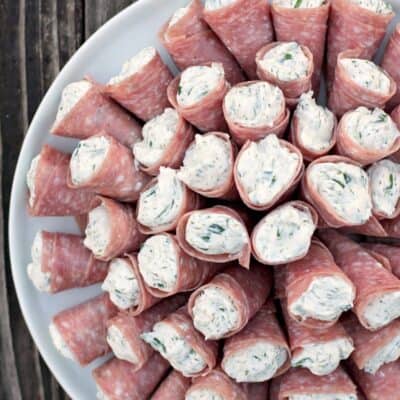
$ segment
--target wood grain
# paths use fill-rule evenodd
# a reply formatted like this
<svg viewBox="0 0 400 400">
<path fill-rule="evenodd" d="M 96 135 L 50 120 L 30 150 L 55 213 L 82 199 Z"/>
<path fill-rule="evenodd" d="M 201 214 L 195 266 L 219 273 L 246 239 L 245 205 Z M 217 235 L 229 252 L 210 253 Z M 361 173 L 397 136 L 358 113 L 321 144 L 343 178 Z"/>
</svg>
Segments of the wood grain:
<svg viewBox="0 0 400 400">
<path fill-rule="evenodd" d="M 0 237 L 0 358 L 0 400 L 63 400 L 69 398 L 60 387 L 41 358 L 30 336 L 20 311 L 12 281 L 8 256 L 7 230 L 8 212 L 12 179 L 21 144 L 29 124 L 42 98 L 59 71 L 82 43 L 106 21 L 133 1 L 126 0 L 0 0 L 0 77 L 0 133 L 2 140 L 0 144 L 1 186 L 0 196 L 2 204 L 2 212 L 0 216 L 0 228 L 3 233 Z"/>
</svg>

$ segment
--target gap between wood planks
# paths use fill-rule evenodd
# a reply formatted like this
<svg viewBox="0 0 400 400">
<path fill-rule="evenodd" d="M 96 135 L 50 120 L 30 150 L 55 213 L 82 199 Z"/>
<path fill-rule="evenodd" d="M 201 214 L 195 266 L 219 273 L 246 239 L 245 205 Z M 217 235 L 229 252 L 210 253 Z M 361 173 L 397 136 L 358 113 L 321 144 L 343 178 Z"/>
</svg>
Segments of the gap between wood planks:
<svg viewBox="0 0 400 400">
<path fill-rule="evenodd" d="M 68 398 L 53 377 L 38 353 L 34 345 L 21 315 L 12 281 L 8 256 L 7 226 L 11 184 L 20 148 L 29 123 L 47 89 L 61 68 L 86 39 L 111 17 L 134 1 L 127 0 L 0 0 L 0 129 L 1 141 L 0 145 L 1 185 L 0 197 L 2 205 L 0 217 L 0 314 L 0 400 L 62 400 Z"/>
</svg>

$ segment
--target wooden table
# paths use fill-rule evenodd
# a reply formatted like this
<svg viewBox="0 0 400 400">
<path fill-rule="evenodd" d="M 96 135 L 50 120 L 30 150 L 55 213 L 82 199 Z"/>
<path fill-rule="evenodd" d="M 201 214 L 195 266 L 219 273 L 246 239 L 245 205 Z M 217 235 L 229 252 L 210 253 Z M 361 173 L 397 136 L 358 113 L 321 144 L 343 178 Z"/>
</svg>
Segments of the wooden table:
<svg viewBox="0 0 400 400">
<path fill-rule="evenodd" d="M 0 245 L 3 250 L 0 256 L 0 341 L 0 400 L 17 400 L 68 399 L 39 355 L 27 329 L 21 314 L 12 281 L 8 257 L 7 226 L 10 191 L 15 167 L 22 141 L 30 121 L 47 89 L 59 71 L 82 43 L 108 19 L 125 7 L 132 3 L 132 0 L 0 0 L 0 132 L 2 139 L 0 154 L 2 173 L 1 197 L 3 212 L 0 216 L 0 227 L 3 233 L 0 237 Z"/>
</svg>

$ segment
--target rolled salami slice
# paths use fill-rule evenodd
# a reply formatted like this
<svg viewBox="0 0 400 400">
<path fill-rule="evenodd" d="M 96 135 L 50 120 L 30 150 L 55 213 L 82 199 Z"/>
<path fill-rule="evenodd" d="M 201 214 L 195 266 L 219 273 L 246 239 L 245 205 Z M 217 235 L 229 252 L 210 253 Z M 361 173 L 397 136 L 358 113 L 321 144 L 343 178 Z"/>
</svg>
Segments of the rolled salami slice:
<svg viewBox="0 0 400 400">
<path fill-rule="evenodd" d="M 63 91 L 56 119 L 51 130 L 52 134 L 80 139 L 85 139 L 103 131 L 112 136 L 125 145 L 131 145 L 140 139 L 141 128 L 138 122 L 128 113 L 106 96 L 101 93 L 101 88 L 95 83 L 88 80 L 83 80 L 68 85 Z"/>
<path fill-rule="evenodd" d="M 329 250 L 319 241 L 313 240 L 311 244 L 310 249 L 306 256 L 300 260 L 287 264 L 284 268 L 283 280 L 282 285 L 286 288 L 285 293 L 287 301 L 287 307 L 290 317 L 294 319 L 303 325 L 312 328 L 327 328 L 335 324 L 343 312 L 352 308 L 356 293 L 355 287 L 351 281 L 336 264 Z"/>
<path fill-rule="evenodd" d="M 83 366 L 88 364 L 97 358 L 106 354 L 110 351 L 106 338 L 107 326 L 107 320 L 115 316 L 118 310 L 110 300 L 107 294 L 103 294 L 85 302 L 62 311 L 53 317 L 49 329 L 50 335 L 56 349 L 65 357 L 74 360 Z"/>
<path fill-rule="evenodd" d="M 397 217 L 400 213 L 400 164 L 399 164 L 387 159 L 376 162 L 368 168 L 368 173 L 371 185 L 371 189 L 373 212 L 376 217 L 381 219 L 383 218 L 392 219 Z"/>
<path fill-rule="evenodd" d="M 138 200 L 136 212 L 136 217 L 139 224 L 139 230 L 144 234 L 155 234 L 175 230 L 181 216 L 190 211 L 198 209 L 201 204 L 201 200 L 199 196 L 187 188 L 177 177 L 177 170 L 161 167 L 159 175 L 150 181 L 143 189 Z"/>
<path fill-rule="evenodd" d="M 162 233 L 148 238 L 142 245 L 138 255 L 138 266 L 147 289 L 153 296 L 163 298 L 181 292 L 193 291 L 210 280 L 224 266 L 221 264 L 215 264 L 197 259 L 188 255 L 181 249 L 175 236 L 167 233 Z"/>
<path fill-rule="evenodd" d="M 330 1 L 319 0 L 315 1 L 299 0 L 274 0 L 271 5 L 271 9 L 276 36 L 278 41 L 295 41 L 301 45 L 309 48 L 313 55 L 314 65 L 314 70 L 312 78 L 313 84 L 313 90 L 317 93 L 319 93 L 321 69 L 324 57 L 325 43 L 325 39 L 327 28 L 328 17 L 330 8 Z"/>
<path fill-rule="evenodd" d="M 157 354 L 154 354 L 140 370 L 136 370 L 135 366 L 128 362 L 114 358 L 93 370 L 93 375 L 97 388 L 97 398 L 111 400 L 143 400 L 148 398 L 166 374 L 169 368 L 169 363 Z"/>
<path fill-rule="evenodd" d="M 185 400 L 193 400 L 204 399 L 209 400 L 213 399 L 224 400 L 256 400 L 256 397 L 248 397 L 248 386 L 257 384 L 241 385 L 231 379 L 219 368 L 212 370 L 207 376 L 195 379 L 186 394 Z M 257 400 L 265 399 L 267 395 L 268 390 L 265 390 L 264 397 L 260 397 Z"/>
<path fill-rule="evenodd" d="M 392 110 L 396 106 L 400 104 L 400 72 L 398 68 L 396 68 L 396 62 L 400 57 L 400 24 L 397 24 L 390 38 L 384 53 L 381 65 L 384 70 L 388 72 L 388 73 L 394 80 L 396 82 L 397 88 L 396 94 L 390 99 L 387 105 L 388 110 Z"/>
<path fill-rule="evenodd" d="M 103 281 L 107 274 L 109 264 L 95 259 L 90 251 L 84 246 L 82 237 L 76 235 L 61 233 L 56 233 L 44 231 L 38 231 L 33 242 L 31 253 L 32 257 L 32 262 L 28 265 L 27 270 L 29 276 L 36 288 L 41 291 L 52 293 L 57 293 L 69 289 L 88 286 Z"/>
<path fill-rule="evenodd" d="M 213 341 L 206 341 L 203 337 L 194 327 L 186 306 L 184 306 L 154 325 L 152 329 L 141 334 L 141 338 L 155 350 L 159 352 L 174 368 L 187 377 L 193 377 L 207 375 L 216 366 L 218 351 L 218 343 Z"/>
<path fill-rule="evenodd" d="M 393 273 L 396 277 L 400 278 L 400 247 L 394 244 L 392 245 L 380 243 L 362 243 L 362 246 L 369 251 L 374 253 L 375 259 L 377 254 L 389 261 L 389 266 L 385 265 L 387 269 Z M 381 261 L 381 263 L 385 263 Z"/>
<path fill-rule="evenodd" d="M 179 221 L 176 231 L 178 241 L 182 249 L 188 254 L 198 259 L 215 263 L 226 263 L 231 261 L 238 260 L 239 264 L 245 268 L 249 268 L 251 255 L 250 240 L 247 228 L 245 222 L 239 213 L 233 209 L 225 206 L 215 206 L 210 208 L 189 212 L 182 216 Z"/>
<path fill-rule="evenodd" d="M 222 106 L 224 98 L 230 87 L 229 83 L 225 79 L 224 69 L 222 63 L 210 63 L 205 65 L 193 66 L 186 69 L 169 84 L 167 91 L 168 97 L 170 102 L 180 115 L 201 131 L 205 132 L 210 131 L 227 131 L 227 126 L 223 114 Z"/>
<path fill-rule="evenodd" d="M 124 257 L 113 259 L 110 264 L 108 274 L 102 285 L 102 289 L 108 293 L 111 301 L 121 310 L 127 310 L 133 316 L 139 315 L 144 311 L 161 301 L 161 299 L 153 296 L 147 290 L 142 277 L 139 271 L 137 258 L 137 254 L 129 254 Z"/>
<path fill-rule="evenodd" d="M 274 134 L 270 134 L 263 139 L 256 142 L 248 140 L 240 150 L 235 162 L 234 171 L 234 176 L 237 189 L 242 200 L 248 207 L 257 211 L 264 211 L 269 209 L 278 203 L 290 196 L 296 188 L 304 172 L 303 158 L 301 152 L 292 144 L 284 140 L 280 139 Z"/>
<path fill-rule="evenodd" d="M 282 308 L 288 334 L 292 356 L 291 363 L 292 367 L 297 367 L 306 368 L 315 375 L 322 376 L 330 374 L 337 369 L 341 361 L 348 358 L 354 349 L 351 337 L 345 330 L 340 322 L 335 323 L 334 325 L 326 329 L 318 329 L 304 326 L 288 315 L 286 302 L 282 300 Z"/>
<path fill-rule="evenodd" d="M 330 229 L 321 231 L 319 235 L 331 251 L 336 261 L 343 271 L 351 280 L 356 288 L 357 292 L 353 311 L 357 316 L 360 322 L 366 329 L 374 331 L 382 328 L 400 316 L 400 280 L 397 278 L 372 256 L 357 243 Z"/>
<path fill-rule="evenodd" d="M 185 400 L 185 395 L 191 384 L 191 380 L 185 377 L 177 371 L 173 370 L 169 374 L 162 382 L 156 391 L 151 397 L 150 400 Z"/>
<path fill-rule="evenodd" d="M 302 93 L 308 92 L 312 87 L 311 81 L 314 70 L 314 66 L 313 55 L 308 48 L 293 41 L 287 42 L 275 42 L 267 44 L 258 51 L 256 56 L 257 74 L 260 79 L 271 83 L 279 87 L 284 93 L 288 106 L 295 107 Z"/>
<path fill-rule="evenodd" d="M 343 321 L 344 326 L 354 342 L 355 350 L 351 357 L 357 367 L 371 374 L 375 374 L 382 366 L 397 360 L 400 356 L 400 320 L 396 320 L 378 331 L 372 332 L 366 329 L 358 322 L 357 318 L 354 314 L 350 313 Z"/>
<path fill-rule="evenodd" d="M 345 113 L 342 117 L 337 128 L 337 144 L 336 149 L 339 154 L 346 156 L 364 165 L 370 164 L 382 159 L 398 151 L 400 147 L 400 133 L 391 117 L 381 109 L 377 108 L 371 110 L 365 107 L 359 107 L 356 109 Z"/>
<path fill-rule="evenodd" d="M 178 178 L 182 181 L 192 190 L 205 197 L 216 198 L 222 198 L 232 200 L 238 197 L 233 175 L 234 163 L 237 152 L 237 147 L 230 139 L 228 134 L 220 132 L 210 132 L 202 135 L 197 134 L 194 141 L 190 145 L 187 150 L 182 165 L 178 174 Z"/>
<path fill-rule="evenodd" d="M 303 368 L 293 368 L 283 375 L 273 380 L 271 385 L 270 396 L 270 400 L 286 400 L 299 399 L 304 400 L 325 399 L 348 400 L 357 400 L 357 388 L 342 367 L 338 367 L 335 371 L 328 375 L 322 376 L 318 376 Z"/>
<path fill-rule="evenodd" d="M 33 216 L 73 216 L 88 212 L 90 209 L 90 204 L 94 196 L 92 191 L 81 189 L 70 189 L 67 184 L 70 156 L 48 145 L 44 145 L 39 155 L 32 160 L 27 176 L 27 184 L 29 192 L 28 207 L 29 214 Z"/>
<path fill-rule="evenodd" d="M 265 302 L 270 292 L 272 283 L 271 271 L 260 264 L 254 263 L 248 271 L 237 266 L 230 267 L 221 273 L 217 275 L 207 284 L 196 290 L 190 297 L 188 304 L 188 309 L 193 319 L 195 328 L 203 334 L 208 339 L 216 340 L 233 336 L 242 330 L 262 306 Z"/>
<path fill-rule="evenodd" d="M 352 110 L 360 106 L 365 106 L 371 108 L 384 108 L 386 104 L 394 95 L 397 89 L 396 84 L 392 77 L 385 71 L 371 61 L 362 58 L 362 48 L 355 48 L 357 49 L 343 51 L 338 56 L 335 71 L 335 75 L 331 90 L 329 94 L 328 106 L 336 115 L 341 116 L 348 111 Z"/>
<path fill-rule="evenodd" d="M 348 158 L 340 156 L 323 156 L 312 162 L 307 168 L 302 180 L 302 194 L 307 201 L 314 206 L 321 218 L 320 222 L 324 221 L 326 225 L 337 228 L 342 227 L 362 225 L 366 223 L 372 216 L 372 204 L 369 180 L 367 173 L 361 167 L 358 163 Z"/>
<path fill-rule="evenodd" d="M 360 56 L 367 59 L 372 59 L 378 48 L 386 32 L 387 27 L 394 16 L 394 13 L 390 4 L 384 1 L 377 1 L 365 2 L 361 0 L 333 0 L 331 7 L 327 40 L 327 78 L 329 86 L 333 82 L 337 60 L 340 53 L 346 50 L 357 48 L 363 49 Z"/>
<path fill-rule="evenodd" d="M 255 60 L 257 51 L 263 46 L 273 41 L 274 33 L 270 13 L 270 7 L 268 3 L 263 0 L 229 0 L 222 3 L 214 0 L 206 0 L 203 12 L 203 16 L 206 22 L 222 41 L 234 56 L 250 79 L 256 79 L 256 67 Z"/>
<path fill-rule="evenodd" d="M 400 382 L 399 378 L 400 370 L 400 360 L 383 366 L 375 374 L 371 374 L 357 368 L 357 366 L 352 362 L 348 362 L 347 366 L 354 380 L 363 392 L 367 400 L 395 400 L 400 390 Z"/>
<path fill-rule="evenodd" d="M 169 104 L 166 93 L 166 89 L 169 83 L 173 78 L 172 74 L 161 58 L 157 50 L 153 47 L 146 47 L 136 54 L 124 64 L 119 75 L 113 77 L 103 89 L 104 92 L 121 105 L 142 120 L 147 121 L 160 114 Z"/>
<path fill-rule="evenodd" d="M 87 189 L 99 194 L 111 197 L 116 200 L 123 201 L 137 201 L 140 192 L 150 179 L 148 175 L 138 169 L 131 151 L 115 139 L 107 134 L 98 134 L 80 142 L 71 156 L 68 179 L 68 186 L 74 189 Z"/>
<path fill-rule="evenodd" d="M 290 129 L 290 140 L 301 152 L 305 160 L 310 161 L 329 153 L 336 143 L 336 130 L 337 120 L 333 113 L 328 109 L 322 106 L 318 105 L 313 97 L 313 92 L 310 91 L 301 95 L 292 119 Z"/>
<path fill-rule="evenodd" d="M 226 340 L 224 344 L 224 354 L 221 365 L 222 368 L 227 375 L 238 382 L 261 382 L 266 381 L 285 372 L 290 366 L 290 351 L 284 334 L 275 315 L 275 309 L 271 300 L 264 305 L 250 321 L 245 328 L 234 336 Z"/>
<path fill-rule="evenodd" d="M 387 237 L 388 235 L 382 223 L 385 221 L 378 220 L 373 214 L 367 222 L 361 225 L 355 226 L 351 226 L 340 228 L 339 227 L 339 231 L 346 234 L 359 234 L 367 236 L 382 237 Z"/>
<path fill-rule="evenodd" d="M 139 232 L 137 223 L 134 216 L 134 210 L 131 205 L 121 203 L 105 197 L 97 196 L 92 203 L 92 208 L 88 215 L 88 222 L 85 231 L 84 245 L 90 250 L 97 259 L 104 261 L 108 261 L 120 255 L 137 250 L 145 237 Z"/>
<path fill-rule="evenodd" d="M 276 208 L 260 220 L 251 233 L 252 252 L 255 258 L 260 262 L 267 265 L 280 265 L 295 261 L 302 258 L 308 253 L 312 236 L 317 226 L 318 217 L 316 212 L 313 207 L 304 202 L 298 200 L 285 203 Z"/>
<path fill-rule="evenodd" d="M 141 369 L 151 357 L 154 352 L 151 347 L 142 340 L 140 336 L 143 332 L 151 330 L 154 324 L 162 320 L 170 314 L 174 312 L 186 302 L 187 297 L 182 295 L 178 295 L 165 300 L 155 305 L 149 309 L 136 316 L 129 312 L 120 312 L 117 316 L 107 321 L 107 341 L 115 356 L 120 359 L 127 361 L 135 365 L 136 369 Z"/>
<path fill-rule="evenodd" d="M 289 122 L 290 111 L 286 108 L 285 98 L 281 89 L 267 82 L 261 81 L 251 81 L 240 83 L 229 90 L 224 99 L 223 108 L 225 119 L 229 127 L 230 133 L 234 140 L 240 145 L 244 144 L 248 140 L 256 141 L 262 139 L 269 134 L 274 133 L 279 137 L 283 136 Z"/>
<path fill-rule="evenodd" d="M 177 10 L 169 21 L 164 25 L 159 33 L 160 41 L 167 50 L 178 68 L 183 70 L 190 66 L 203 64 L 209 62 L 219 62 L 223 64 L 226 76 L 229 82 L 234 84 L 245 79 L 241 69 L 232 55 L 215 34 L 210 29 L 202 18 L 202 14 L 203 6 L 201 0 L 191 0 L 187 6 Z"/>
<path fill-rule="evenodd" d="M 155 176 L 159 173 L 160 167 L 179 168 L 184 157 L 187 148 L 194 138 L 193 127 L 180 116 L 177 111 L 171 108 L 166 108 L 163 112 L 147 122 L 143 127 L 142 132 L 143 140 L 134 144 L 133 149 L 135 160 L 139 162 L 139 168 L 147 174 Z"/>
</svg>

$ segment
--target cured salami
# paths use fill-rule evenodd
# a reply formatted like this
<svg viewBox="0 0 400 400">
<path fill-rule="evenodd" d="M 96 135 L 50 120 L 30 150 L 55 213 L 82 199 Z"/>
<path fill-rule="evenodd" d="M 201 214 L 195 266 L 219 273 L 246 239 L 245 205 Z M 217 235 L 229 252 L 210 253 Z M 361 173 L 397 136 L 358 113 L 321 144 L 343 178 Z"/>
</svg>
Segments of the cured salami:
<svg viewBox="0 0 400 400">
<path fill-rule="evenodd" d="M 379 369 L 376 374 L 370 374 L 362 370 L 358 369 L 356 365 L 352 362 L 348 362 L 347 365 L 354 380 L 363 392 L 367 400 L 395 400 L 400 390 L 400 380 L 398 379 L 400 371 L 400 360 L 386 365 Z"/>
<path fill-rule="evenodd" d="M 152 396 L 150 400 L 185 400 L 185 395 L 191 384 L 191 380 L 185 377 L 177 371 L 173 370 L 169 374 L 162 382 L 156 391 Z"/>
<path fill-rule="evenodd" d="M 384 327 L 400 315 L 400 311 L 397 305 L 400 297 L 400 280 L 397 278 L 357 243 L 332 230 L 322 230 L 319 235 L 331 251 L 336 261 L 343 271 L 351 280 L 356 288 L 357 292 L 353 311 L 357 316 L 360 322 L 366 329 L 374 331 Z"/>
<path fill-rule="evenodd" d="M 240 83 L 230 89 L 224 99 L 223 106 L 224 116 L 229 128 L 230 133 L 233 139 L 240 145 L 244 144 L 248 140 L 257 141 L 272 133 L 280 137 L 284 134 L 289 122 L 290 113 L 286 106 L 285 99 L 283 93 L 278 87 L 262 81 L 251 81 Z M 242 106 L 246 103 L 246 107 Z"/>
<path fill-rule="evenodd" d="M 333 82 L 337 60 L 340 53 L 346 50 L 357 48 L 361 48 L 360 58 L 372 59 L 380 44 L 386 32 L 387 27 L 394 16 L 393 12 L 388 4 L 384 2 L 379 3 L 382 8 L 373 10 L 374 5 L 371 1 L 371 9 L 366 8 L 369 6 L 363 6 L 360 1 L 338 0 L 333 0 L 331 7 L 327 40 L 327 75 L 329 85 Z"/>
<path fill-rule="evenodd" d="M 368 236 L 379 237 L 387 237 L 388 233 L 382 224 L 385 221 L 379 221 L 373 214 L 367 222 L 361 225 L 355 226 L 344 227 L 339 229 L 340 232 L 350 234 L 359 234 Z"/>
<path fill-rule="evenodd" d="M 330 374 L 323 376 L 318 376 L 313 374 L 306 369 L 302 368 L 294 368 L 290 370 L 285 374 L 272 381 L 270 393 L 270 400 L 284 400 L 292 398 L 301 397 L 308 399 L 318 398 L 320 396 L 330 396 L 335 397 L 335 395 L 340 398 L 357 399 L 357 388 L 344 370 L 340 367 Z"/>
<path fill-rule="evenodd" d="M 152 329 L 153 325 L 160 321 L 176 310 L 186 302 L 186 296 L 179 295 L 163 301 L 144 311 L 138 315 L 134 315 L 130 312 L 121 312 L 116 316 L 108 320 L 107 325 L 107 341 L 113 352 L 117 358 L 127 361 L 135 365 L 136 369 L 142 368 L 151 357 L 154 352 L 152 348 L 141 339 L 140 335 L 145 332 Z"/>
<path fill-rule="evenodd" d="M 227 127 L 224 118 L 222 108 L 223 100 L 230 87 L 229 83 L 225 79 L 224 70 L 221 63 L 209 63 L 211 64 L 190 67 L 183 71 L 181 75 L 173 79 L 167 88 L 168 99 L 180 115 L 201 131 L 205 132 L 212 131 L 226 131 Z"/>
<path fill-rule="evenodd" d="M 186 400 L 193 400 L 198 399 L 201 394 L 205 394 L 209 398 L 217 398 L 223 400 L 263 400 L 267 397 L 268 391 L 268 382 L 261 383 L 241 384 L 236 383 L 232 380 L 219 368 L 215 369 L 209 374 L 207 376 L 195 379 L 186 394 Z"/>
<path fill-rule="evenodd" d="M 238 195 L 234 180 L 234 163 L 237 152 L 237 147 L 230 139 L 228 134 L 220 132 L 210 132 L 202 135 L 197 134 L 194 141 L 189 146 L 183 160 L 183 164 L 180 169 L 178 176 L 190 189 L 205 197 L 214 198 L 221 198 L 230 200 L 237 199 Z"/>
<path fill-rule="evenodd" d="M 252 252 L 255 258 L 260 262 L 267 265 L 280 265 L 295 261 L 304 257 L 308 252 L 311 242 L 311 238 L 317 226 L 318 217 L 316 211 L 307 203 L 300 201 L 290 201 L 276 208 L 260 220 L 251 233 Z"/>
<path fill-rule="evenodd" d="M 251 266 L 250 270 L 246 270 L 237 266 L 230 267 L 221 273 L 217 275 L 207 284 L 199 288 L 193 292 L 189 299 L 188 305 L 188 309 L 193 319 L 195 327 L 208 339 L 218 339 L 230 337 L 241 331 L 245 327 L 248 322 L 257 312 L 265 302 L 270 292 L 272 283 L 271 271 L 263 266 L 255 263 Z"/>
<path fill-rule="evenodd" d="M 194 137 L 193 127 L 187 122 L 172 108 L 166 108 L 163 113 L 148 121 L 143 127 L 142 132 L 143 140 L 134 144 L 133 149 L 135 160 L 139 162 L 139 168 L 147 174 L 155 176 L 159 173 L 160 167 L 178 168 L 182 163 L 186 149 L 192 141 Z"/>
<path fill-rule="evenodd" d="M 90 210 L 90 204 L 94 196 L 92 191 L 81 189 L 72 189 L 68 187 L 67 183 L 70 155 L 63 153 L 48 145 L 44 145 L 39 155 L 33 159 L 27 177 L 27 183 L 29 191 L 28 208 L 29 214 L 33 216 L 64 216 L 84 214 Z"/>
<path fill-rule="evenodd" d="M 168 371 L 169 365 L 161 356 L 155 353 L 140 370 L 136 370 L 135 366 L 125 361 L 114 358 L 108 361 L 93 371 L 93 377 L 96 383 L 98 392 L 97 397 L 112 400 L 143 400 L 149 397 Z"/>
<path fill-rule="evenodd" d="M 400 238 L 400 216 L 395 217 L 397 218 L 391 219 L 383 220 L 382 219 L 381 224 L 386 234 L 386 236 L 394 238 Z"/>
<path fill-rule="evenodd" d="M 343 115 L 337 128 L 337 142 L 336 149 L 339 154 L 346 156 L 358 162 L 362 165 L 371 164 L 386 157 L 398 151 L 400 147 L 400 133 L 390 116 L 382 110 L 377 108 L 370 110 L 364 107 L 360 107 L 354 110 L 349 111 Z"/>
<path fill-rule="evenodd" d="M 400 356 L 400 320 L 395 320 L 388 325 L 376 332 L 372 332 L 364 328 L 358 321 L 354 314 L 349 314 L 343 321 L 345 327 L 348 333 L 352 337 L 355 346 L 355 350 L 352 354 L 351 358 L 358 368 L 374 375 L 383 365 L 397 360 Z"/>
<path fill-rule="evenodd" d="M 283 92 L 285 96 L 287 106 L 294 107 L 297 103 L 302 93 L 308 92 L 312 88 L 312 84 L 311 80 L 314 72 L 314 66 L 313 55 L 309 48 L 292 41 L 290 42 L 275 42 L 267 44 L 258 51 L 256 56 L 257 74 L 260 79 L 271 83 L 279 87 Z"/>
<path fill-rule="evenodd" d="M 352 308 L 355 295 L 355 288 L 350 280 L 336 264 L 329 250 L 319 241 L 313 240 L 306 256 L 300 260 L 290 263 L 283 267 L 284 269 L 282 285 L 286 287 L 285 293 L 287 301 L 288 312 L 290 316 L 303 325 L 312 328 L 327 328 L 335 324 L 343 312 Z"/>
<path fill-rule="evenodd" d="M 369 251 L 373 251 L 374 255 L 378 254 L 387 259 L 389 263 L 389 267 L 386 268 L 392 272 L 395 276 L 400 277 L 400 247 L 397 245 L 393 245 L 378 243 L 363 243 L 361 245 Z"/>
<path fill-rule="evenodd" d="M 363 51 L 360 47 L 355 49 L 347 50 L 342 52 L 338 55 L 334 79 L 330 93 L 329 92 L 328 106 L 336 115 L 341 116 L 346 112 L 361 106 L 365 106 L 371 108 L 384 108 L 387 102 L 393 97 L 397 90 L 396 83 L 390 75 L 371 61 L 363 59 Z"/>
<path fill-rule="evenodd" d="M 101 88 L 95 83 L 85 79 L 84 81 L 73 83 L 69 85 L 64 89 L 56 120 L 51 130 L 52 134 L 60 136 L 70 137 L 78 139 L 85 139 L 99 132 L 104 132 L 114 137 L 124 145 L 131 145 L 140 139 L 141 127 L 137 121 L 128 113 L 106 96 L 101 93 Z"/>
<path fill-rule="evenodd" d="M 137 223 L 134 217 L 134 210 L 131 205 L 121 203 L 105 197 L 97 196 L 92 203 L 92 208 L 88 215 L 88 222 L 85 231 L 85 237 L 84 242 L 85 246 L 91 250 L 96 258 L 100 260 L 107 261 L 125 253 L 138 250 L 140 243 L 144 240 L 144 236 L 139 232 Z"/>
<path fill-rule="evenodd" d="M 317 329 L 308 327 L 301 324 L 291 317 L 289 315 L 287 311 L 287 304 L 283 300 L 282 305 L 283 313 L 289 338 L 290 348 L 292 353 L 291 366 L 296 367 L 306 368 L 312 373 L 319 376 L 328 375 L 338 368 L 341 360 L 348 358 L 354 349 L 351 337 L 345 330 L 340 322 L 335 323 L 334 325 L 326 329 Z"/>
<path fill-rule="evenodd" d="M 295 41 L 301 45 L 308 47 L 313 55 L 314 65 L 314 70 L 312 78 L 313 84 L 313 90 L 317 93 L 319 92 L 321 71 L 324 55 L 328 16 L 331 2 L 325 1 L 318 5 L 314 4 L 309 6 L 306 4 L 296 7 L 296 3 L 291 1 L 290 2 L 275 0 L 271 4 L 271 9 L 276 36 L 278 41 Z"/>
<path fill-rule="evenodd" d="M 226 374 L 238 382 L 260 382 L 268 380 L 285 372 L 290 366 L 290 351 L 284 334 L 275 315 L 275 311 L 272 300 L 262 307 L 246 326 L 246 327 L 234 336 L 227 339 L 224 344 L 224 354 L 221 365 Z"/>
<path fill-rule="evenodd" d="M 233 84 L 244 80 L 243 74 L 239 66 L 234 58 L 214 33 L 202 19 L 202 14 L 203 6 L 200 0 L 192 0 L 186 7 L 179 9 L 169 21 L 164 25 L 159 33 L 160 40 L 171 56 L 179 69 L 183 70 L 190 66 L 203 64 L 209 62 L 219 62 L 223 64 L 226 76 L 228 81 Z"/>
<path fill-rule="evenodd" d="M 394 80 L 396 82 L 397 88 L 396 94 L 388 101 L 387 107 L 390 111 L 394 107 L 400 104 L 400 72 L 398 68 L 396 68 L 396 62 L 400 57 L 400 24 L 397 24 L 392 34 L 385 50 L 381 65 L 384 70 L 388 72 L 388 73 Z"/>
<path fill-rule="evenodd" d="M 278 203 L 290 196 L 296 188 L 304 172 L 304 167 L 302 154 L 294 145 L 272 134 L 257 142 L 248 141 L 243 145 L 237 156 L 234 167 L 234 177 L 237 189 L 242 200 L 248 207 L 257 211 L 264 211 L 269 209 Z"/>
<path fill-rule="evenodd" d="M 311 161 L 328 153 L 336 145 L 336 133 L 337 119 L 331 111 L 317 104 L 313 97 L 313 92 L 309 92 L 301 95 L 300 99 L 292 118 L 290 129 L 290 140 L 301 152 L 305 161 Z"/>
<path fill-rule="evenodd" d="M 181 292 L 193 291 L 210 280 L 223 266 L 222 264 L 215 264 L 197 259 L 190 256 L 181 249 L 175 236 L 167 233 L 161 233 L 147 239 L 142 245 L 138 255 L 138 266 L 147 289 L 153 296 L 163 298 Z"/>
<path fill-rule="evenodd" d="M 158 115 L 169 105 L 166 93 L 166 89 L 169 83 L 173 78 L 172 74 L 161 58 L 157 50 L 153 47 L 148 47 L 143 49 L 123 65 L 121 73 L 115 77 L 111 79 L 103 89 L 104 92 L 121 105 L 142 120 L 147 121 Z"/>
<path fill-rule="evenodd" d="M 204 338 L 194 327 L 186 306 L 184 306 L 154 325 L 151 331 L 143 333 L 141 337 L 165 358 L 177 370 L 187 377 L 204 376 L 211 372 L 217 363 L 218 347 L 218 343 L 213 341 L 206 341 Z"/>
<path fill-rule="evenodd" d="M 175 230 L 182 216 L 186 213 L 200 208 L 202 201 L 199 195 L 188 189 L 186 185 L 178 179 L 176 170 L 161 167 L 159 175 L 151 180 L 142 190 L 139 197 L 136 210 L 136 217 L 139 224 L 139 230 L 144 234 L 154 234 L 171 231 Z"/>
<path fill-rule="evenodd" d="M 68 181 L 69 188 L 78 189 L 87 189 L 102 195 L 111 197 L 121 201 L 137 201 L 140 192 L 150 179 L 148 175 L 138 169 L 131 151 L 111 136 L 104 134 L 99 134 L 80 142 L 73 153 L 70 162 Z"/>
<path fill-rule="evenodd" d="M 274 33 L 270 13 L 270 8 L 269 3 L 263 0 L 236 0 L 225 5 L 219 5 L 215 6 L 215 2 L 206 0 L 203 15 L 206 22 L 222 41 L 234 56 L 246 73 L 247 77 L 251 79 L 256 79 L 256 67 L 255 60 L 257 51 L 263 46 L 273 41 Z"/>
<path fill-rule="evenodd" d="M 83 366 L 88 364 L 95 359 L 108 353 L 110 350 L 106 340 L 107 320 L 111 318 L 116 314 L 118 310 L 109 299 L 108 294 L 103 294 L 85 302 L 60 312 L 52 318 L 52 322 L 49 329 L 54 345 L 63 356 L 71 359 Z"/>
<path fill-rule="evenodd" d="M 95 259 L 90 251 L 84 246 L 82 238 L 77 235 L 39 231 L 35 237 L 32 248 L 32 263 L 28 265 L 28 274 L 35 285 L 39 290 L 52 293 L 57 293 L 69 289 L 88 286 L 103 281 L 107 274 L 109 264 Z"/>
<path fill-rule="evenodd" d="M 302 180 L 301 187 L 303 196 L 308 202 L 314 206 L 320 217 L 320 224 L 337 228 L 342 227 L 363 225 L 368 222 L 372 215 L 372 204 L 370 188 L 368 176 L 358 163 L 348 158 L 341 156 L 323 156 L 313 161 L 307 168 Z"/>
<path fill-rule="evenodd" d="M 251 255 L 250 240 L 245 222 L 239 213 L 233 209 L 225 206 L 215 206 L 210 208 L 189 212 L 185 214 L 180 218 L 176 231 L 178 241 L 182 249 L 188 254 L 198 259 L 215 263 L 223 263 L 238 260 L 239 264 L 245 268 L 249 268 Z"/>
</svg>

